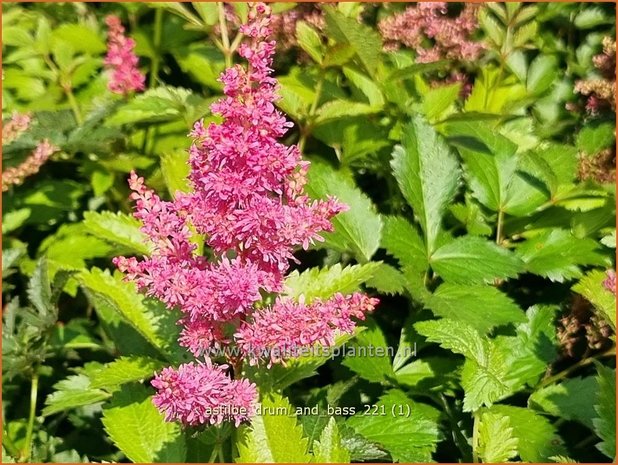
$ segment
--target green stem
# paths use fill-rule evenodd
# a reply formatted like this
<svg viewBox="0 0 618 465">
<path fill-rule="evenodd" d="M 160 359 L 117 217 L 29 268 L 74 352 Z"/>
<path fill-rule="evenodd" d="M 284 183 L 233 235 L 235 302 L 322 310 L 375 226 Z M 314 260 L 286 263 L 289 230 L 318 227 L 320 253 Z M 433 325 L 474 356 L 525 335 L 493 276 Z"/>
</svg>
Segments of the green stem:
<svg viewBox="0 0 618 465">
<path fill-rule="evenodd" d="M 148 85 L 150 89 L 154 88 L 157 82 L 160 66 L 160 52 L 162 32 L 163 8 L 159 8 L 155 10 L 155 11 L 153 46 L 155 52 L 151 60 L 151 67 Z M 151 129 L 150 124 L 144 131 L 144 138 L 142 143 L 141 152 L 145 153 L 148 141 L 150 139 Z"/>
<path fill-rule="evenodd" d="M 311 132 L 312 125 L 314 117 L 317 111 L 318 104 L 321 97 L 324 81 L 324 76 L 323 72 L 320 72 L 320 76 L 317 83 L 315 92 L 314 99 L 308 113 L 307 118 L 307 125 L 302 128 L 298 144 L 301 153 L 303 152 L 306 141 Z"/>
<path fill-rule="evenodd" d="M 219 462 L 217 463 L 225 463 L 224 453 L 223 452 L 223 448 L 221 444 L 219 444 L 218 447 L 218 456 Z"/>
<path fill-rule="evenodd" d="M 497 225 L 496 236 L 496 243 L 497 245 L 501 245 L 503 239 L 502 237 L 503 233 L 504 213 L 502 209 L 500 209 L 498 213 Z"/>
<path fill-rule="evenodd" d="M 472 459 L 473 463 L 479 463 L 478 453 L 479 435 L 479 420 L 478 411 L 473 413 L 473 421 L 474 421 L 473 425 L 472 448 Z"/>
<path fill-rule="evenodd" d="M 32 447 L 32 440 L 36 410 L 36 405 L 38 393 L 38 379 L 39 381 L 38 369 L 35 367 L 31 382 L 30 405 L 29 417 L 24 447 L 21 454 L 24 462 L 29 460 Z"/>
<path fill-rule="evenodd" d="M 222 51 L 224 55 L 226 66 L 229 69 L 232 65 L 232 54 L 230 44 L 225 16 L 225 8 L 223 2 L 218 2 L 217 4 L 219 15 L 219 22 L 221 37 L 222 47 Z"/>
<path fill-rule="evenodd" d="M 154 30 L 153 47 L 155 52 L 152 58 L 151 67 L 151 72 L 149 78 L 149 88 L 153 88 L 155 86 L 158 76 L 160 64 L 160 50 L 161 44 L 162 30 L 163 8 L 157 8 L 155 11 Z"/>
<path fill-rule="evenodd" d="M 579 369 L 592 363 L 597 359 L 609 356 L 615 356 L 615 347 L 612 348 L 602 353 L 591 356 L 583 359 L 571 366 L 560 372 L 555 375 L 546 378 L 539 384 L 535 390 L 546 386 L 554 383 L 561 380 L 566 377 L 573 372 Z"/>
<path fill-rule="evenodd" d="M 79 125 L 83 125 L 83 120 L 79 107 L 75 98 L 72 88 L 70 84 L 63 85 L 63 87 L 67 97 L 68 101 L 76 120 Z"/>
<path fill-rule="evenodd" d="M 443 394 L 439 394 L 439 398 L 440 402 L 443 406 L 449 420 L 452 429 L 453 439 L 462 454 L 463 462 L 468 462 L 471 458 L 471 453 L 470 446 L 467 441 L 466 438 L 456 422 L 456 419 L 448 402 L 446 398 Z"/>
<path fill-rule="evenodd" d="M 219 452 L 220 446 L 219 444 L 215 444 L 212 451 L 211 455 L 208 460 L 208 463 L 216 463 L 215 461 Z"/>
</svg>

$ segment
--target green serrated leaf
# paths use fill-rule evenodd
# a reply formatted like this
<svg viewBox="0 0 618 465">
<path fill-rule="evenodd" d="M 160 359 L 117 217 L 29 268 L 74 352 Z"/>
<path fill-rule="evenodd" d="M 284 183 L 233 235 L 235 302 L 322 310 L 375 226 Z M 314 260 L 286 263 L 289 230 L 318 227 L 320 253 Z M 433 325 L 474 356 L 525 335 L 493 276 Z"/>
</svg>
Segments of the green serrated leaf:
<svg viewBox="0 0 618 465">
<path fill-rule="evenodd" d="M 597 381 L 599 389 L 597 399 L 594 407 L 598 416 L 592 420 L 596 434 L 603 440 L 596 446 L 601 452 L 613 460 L 616 455 L 616 370 L 597 364 Z"/>
<path fill-rule="evenodd" d="M 518 439 L 513 436 L 513 430 L 510 426 L 510 422 L 509 417 L 485 411 L 480 414 L 479 437 L 478 454 L 484 463 L 498 463 L 505 462 L 517 455 Z"/>
<path fill-rule="evenodd" d="M 375 411 L 374 414 L 367 413 L 363 410 L 347 420 L 346 424 L 367 439 L 381 445 L 391 454 L 393 461 L 404 462 L 432 462 L 432 454 L 435 450 L 438 439 L 437 411 L 427 405 L 415 402 L 410 399 L 402 391 L 391 390 L 381 398 L 369 412 Z"/>
<path fill-rule="evenodd" d="M 599 270 L 592 270 L 583 277 L 577 284 L 572 287 L 574 291 L 579 293 L 592 303 L 597 310 L 601 313 L 604 319 L 610 323 L 615 331 L 616 325 L 616 297 L 614 293 L 604 287 L 603 284 L 608 275 L 604 272 Z"/>
<path fill-rule="evenodd" d="M 389 347 L 382 331 L 375 323 L 371 323 L 369 328 L 356 337 L 355 341 L 350 345 L 350 349 L 353 349 L 353 353 L 349 353 L 343 360 L 343 364 L 358 374 L 363 378 L 372 382 L 383 382 L 390 378 L 394 377 L 391 361 L 393 354 L 392 347 Z"/>
<path fill-rule="evenodd" d="M 532 94 L 541 94 L 550 88 L 553 82 L 558 77 L 557 68 L 557 60 L 554 56 L 548 55 L 538 55 L 531 63 L 528 71 L 526 84 L 528 92 Z"/>
<path fill-rule="evenodd" d="M 576 16 L 574 22 L 575 26 L 580 29 L 590 29 L 602 24 L 606 24 L 612 21 L 614 19 L 609 17 L 605 14 L 601 8 L 597 7 L 587 7 Z"/>
<path fill-rule="evenodd" d="M 140 222 L 131 216 L 119 212 L 115 213 L 107 211 L 97 212 L 88 211 L 84 213 L 84 226 L 89 233 L 97 237 L 126 248 L 137 253 L 146 255 L 150 253 L 150 249 L 146 244 L 146 237 L 140 230 Z"/>
<path fill-rule="evenodd" d="M 47 416 L 86 405 L 89 405 L 101 402 L 109 398 L 110 394 L 100 389 L 93 388 L 90 383 L 90 378 L 83 374 L 69 376 L 54 385 L 54 391 L 47 398 L 45 402 L 45 407 L 42 412 L 43 416 Z"/>
<path fill-rule="evenodd" d="M 309 24 L 304 21 L 298 21 L 296 24 L 296 37 L 299 45 L 316 63 L 320 64 L 323 60 L 324 50 L 319 34 Z"/>
<path fill-rule="evenodd" d="M 126 124 L 162 122 L 167 121 L 182 120 L 183 111 L 186 110 L 187 100 L 191 94 L 191 91 L 182 88 L 164 87 L 156 87 L 145 92 L 132 99 L 126 104 L 118 109 L 116 113 L 107 119 L 107 124 L 114 126 Z"/>
<path fill-rule="evenodd" d="M 77 24 L 62 24 L 53 30 L 51 34 L 52 40 L 60 39 L 69 44 L 75 51 L 93 54 L 99 54 L 105 51 L 106 47 L 105 43 L 93 29 L 85 25 Z"/>
<path fill-rule="evenodd" d="M 345 294 L 351 293 L 358 290 L 361 284 L 373 277 L 380 270 L 381 262 L 370 262 L 365 264 L 342 267 L 341 264 L 336 264 L 329 268 L 314 268 L 308 269 L 300 273 L 296 269 L 286 277 L 285 284 L 285 294 L 297 300 L 302 294 L 306 302 L 310 303 L 314 298 L 327 299 L 338 292 Z"/>
<path fill-rule="evenodd" d="M 429 121 L 433 121 L 439 118 L 442 118 L 444 113 L 456 102 L 460 94 L 461 87 L 461 83 L 454 83 L 456 84 L 444 85 L 431 89 L 424 94 L 422 105 L 423 113 Z"/>
<path fill-rule="evenodd" d="M 556 329 L 554 321 L 557 310 L 556 306 L 538 305 L 529 308 L 526 313 L 527 321 L 516 326 L 516 336 L 497 336 L 495 343 L 504 356 L 504 362 L 508 367 L 508 374 L 505 378 L 505 382 L 514 390 L 526 385 L 535 385 L 546 371 L 548 367 L 555 359 L 557 355 L 556 344 Z"/>
<path fill-rule="evenodd" d="M 322 432 L 318 441 L 315 441 L 313 445 L 314 462 L 319 463 L 350 463 L 350 452 L 341 444 L 341 439 L 335 419 L 331 417 L 328 423 Z"/>
<path fill-rule="evenodd" d="M 262 400 L 260 409 L 262 413 L 254 416 L 250 426 L 242 430 L 237 444 L 239 455 L 235 461 L 239 463 L 275 463 L 280 462 L 307 463 L 312 459 L 307 451 L 308 443 L 303 434 L 303 428 L 297 421 L 293 408 L 287 399 L 277 394 L 269 394 Z"/>
<path fill-rule="evenodd" d="M 614 146 L 615 142 L 615 134 L 616 130 L 614 125 L 610 123 L 604 123 L 596 125 L 585 125 L 577 135 L 576 144 L 578 149 L 588 155 L 594 155 L 606 148 Z"/>
<path fill-rule="evenodd" d="M 179 312 L 169 310 L 161 303 L 152 299 L 147 299 L 136 291 L 134 283 L 127 283 L 113 277 L 108 273 L 94 267 L 91 271 L 84 270 L 77 276 L 78 280 L 95 306 L 102 305 L 109 305 L 120 315 L 154 347 L 158 349 L 160 353 L 171 361 L 185 359 L 186 353 L 176 343 L 179 329 L 176 323 L 179 318 Z"/>
<path fill-rule="evenodd" d="M 371 76 L 375 75 L 376 70 L 380 59 L 382 44 L 380 37 L 377 32 L 369 27 L 358 22 L 353 18 L 349 18 L 333 7 L 325 7 L 327 29 L 330 37 L 332 37 L 340 43 L 347 44 L 353 49 Z"/>
<path fill-rule="evenodd" d="M 524 312 L 508 297 L 492 286 L 476 286 L 442 283 L 425 303 L 425 307 L 431 309 L 435 315 L 451 319 L 455 321 L 462 321 L 472 326 L 481 333 L 486 333 L 496 326 L 525 322 L 526 318 Z"/>
<path fill-rule="evenodd" d="M 535 408 L 552 415 L 569 420 L 575 420 L 580 422 L 592 429 L 595 414 L 590 408 L 590 400 L 597 397 L 598 386 L 597 381 L 593 376 L 582 378 L 577 378 L 567 379 L 561 383 L 543 387 L 533 392 L 528 401 L 529 406 Z"/>
<path fill-rule="evenodd" d="M 475 328 L 463 322 L 446 319 L 417 322 L 415 327 L 419 333 L 427 337 L 428 341 L 439 343 L 441 347 L 462 355 L 466 358 L 462 373 L 461 382 L 465 392 L 463 411 L 475 411 L 480 407 L 484 405 L 488 406 L 507 395 L 511 390 L 505 382 L 509 367 L 504 363 L 504 356 L 490 340 L 481 336 Z"/>
<path fill-rule="evenodd" d="M 382 108 L 385 102 L 384 97 L 379 87 L 371 78 L 352 67 L 347 66 L 342 69 L 344 74 L 352 84 L 362 92 L 371 106 L 375 108 Z"/>
<path fill-rule="evenodd" d="M 405 291 L 406 285 L 406 279 L 402 273 L 392 266 L 382 263 L 380 263 L 377 271 L 374 276 L 368 279 L 365 283 L 367 287 L 375 289 L 382 294 L 386 294 L 390 295 L 401 294 Z"/>
<path fill-rule="evenodd" d="M 102 422 L 108 435 L 113 442 L 131 461 L 139 463 L 168 462 L 184 462 L 186 455 L 186 443 L 180 427 L 177 423 L 165 421 L 163 416 L 152 403 L 152 390 L 140 385 L 126 385 L 113 395 L 109 404 L 104 406 Z"/>
<path fill-rule="evenodd" d="M 93 388 L 103 388 L 108 390 L 129 382 L 139 381 L 153 376 L 154 372 L 164 367 L 164 363 L 158 360 L 146 357 L 121 357 L 108 364 L 92 375 L 90 386 Z"/>
<path fill-rule="evenodd" d="M 429 294 L 425 287 L 424 278 L 429 266 L 425 246 L 421 237 L 414 226 L 406 220 L 400 217 L 385 216 L 383 219 L 384 225 L 382 234 L 381 245 L 388 253 L 396 258 L 399 262 L 404 281 L 404 285 L 407 291 L 417 300 L 424 300 Z"/>
<path fill-rule="evenodd" d="M 52 301 L 52 291 L 48 273 L 48 263 L 46 258 L 41 258 L 38 262 L 29 282 L 27 293 L 30 302 L 43 318 L 54 318 L 57 314 L 57 310 Z"/>
<path fill-rule="evenodd" d="M 324 198 L 328 195 L 332 195 L 350 207 L 348 211 L 339 214 L 333 218 L 332 222 L 335 232 L 322 234 L 325 240 L 323 245 L 339 251 L 352 251 L 357 259 L 362 262 L 368 261 L 378 248 L 381 234 L 382 222 L 372 203 L 366 195 L 339 172 L 324 165 L 314 163 L 309 170 L 307 192 L 314 198 Z"/>
<path fill-rule="evenodd" d="M 161 156 L 161 168 L 167 189 L 171 196 L 175 196 L 177 191 L 186 192 L 190 190 L 189 182 L 187 178 L 190 171 L 190 166 L 188 162 L 189 156 L 187 151 L 183 149 L 179 149 L 179 150 L 168 152 Z"/>
<path fill-rule="evenodd" d="M 431 255 L 430 265 L 445 281 L 460 284 L 475 284 L 487 282 L 491 282 L 495 279 L 513 278 L 524 269 L 522 260 L 509 250 L 502 248 L 487 240 L 476 236 L 461 236 L 439 248 Z"/>
<path fill-rule="evenodd" d="M 391 165 L 393 169 L 393 173 L 405 198 L 413 209 L 425 234 L 426 249 L 429 254 L 435 250 L 437 236 L 441 230 L 443 214 L 456 192 L 459 180 L 459 167 L 456 157 L 435 130 L 419 117 L 414 117 L 411 123 L 403 131 L 402 145 L 395 148 Z"/>
<path fill-rule="evenodd" d="M 524 242 L 517 247 L 517 255 L 524 261 L 526 270 L 558 282 L 580 277 L 582 273 L 580 267 L 584 265 L 599 265 L 608 264 L 608 260 L 598 252 L 598 243 L 590 238 L 577 238 L 568 231 L 561 229 L 552 229 Z"/>
<path fill-rule="evenodd" d="M 547 462 L 549 457 L 566 453 L 564 445 L 555 428 L 546 418 L 529 409 L 504 405 L 493 405 L 489 410 L 489 412 L 508 417 L 513 431 L 513 437 L 518 440 L 518 454 L 523 461 L 530 462 Z"/>
</svg>

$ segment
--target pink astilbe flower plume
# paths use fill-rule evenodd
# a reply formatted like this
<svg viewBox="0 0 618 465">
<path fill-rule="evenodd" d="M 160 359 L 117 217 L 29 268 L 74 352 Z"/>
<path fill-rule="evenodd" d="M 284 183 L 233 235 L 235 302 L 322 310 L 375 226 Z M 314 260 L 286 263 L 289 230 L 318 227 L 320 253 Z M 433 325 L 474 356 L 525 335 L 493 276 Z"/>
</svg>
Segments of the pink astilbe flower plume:
<svg viewBox="0 0 618 465">
<path fill-rule="evenodd" d="M 417 54 L 417 62 L 424 63 L 433 62 L 444 59 L 464 61 L 476 60 L 484 49 L 484 44 L 471 38 L 478 27 L 477 17 L 478 5 L 467 3 L 459 15 L 453 18 L 448 16 L 448 7 L 447 2 L 421 2 L 389 17 L 382 19 L 377 26 L 384 40 L 384 45 L 387 50 L 397 49 L 402 45 L 414 49 Z"/>
<path fill-rule="evenodd" d="M 333 345 L 337 333 L 353 333 L 356 319 L 363 319 L 366 312 L 373 310 L 378 301 L 358 293 L 348 296 L 337 294 L 331 299 L 307 304 L 279 298 L 272 307 L 264 306 L 263 293 L 281 292 L 294 250 L 299 247 L 308 248 L 313 242 L 323 240 L 319 233 L 332 230 L 331 217 L 348 208 L 335 199 L 311 200 L 304 191 L 309 163 L 302 160 L 298 146 L 287 147 L 277 141 L 292 125 L 275 106 L 278 86 L 271 68 L 276 43 L 267 40 L 270 34 L 270 8 L 262 3 L 250 10 L 249 23 L 239 28 L 248 40 L 238 48 L 239 55 L 247 60 L 249 66 L 234 65 L 221 75 L 225 96 L 211 106 L 212 112 L 221 116 L 223 122 L 205 127 L 202 121 L 197 122 L 190 134 L 193 140 L 189 157 L 191 193 L 177 193 L 174 201 L 164 201 L 144 185 L 143 179 L 132 173 L 129 182 L 136 205 L 135 217 L 143 223 L 142 230 L 148 238 L 151 254 L 143 259 L 118 257 L 114 261 L 118 268 L 145 293 L 182 312 L 179 343 L 197 358 L 198 362 L 165 369 L 156 376 L 152 384 L 158 390 L 153 402 L 170 419 L 189 425 L 216 424 L 230 420 L 237 424 L 250 418 L 257 393 L 255 386 L 242 377 L 242 357 L 256 365 L 264 354 L 268 364 L 285 362 L 285 355 L 274 357 L 271 352 L 276 348 L 314 344 Z M 214 366 L 209 357 L 215 348 L 224 354 L 233 367 L 234 380 L 227 373 L 228 365 Z M 191 239 L 192 234 L 202 235 L 213 256 L 211 261 L 200 255 Z"/>
<path fill-rule="evenodd" d="M 105 20 L 108 27 L 108 49 L 104 63 L 107 68 L 111 70 L 111 77 L 107 87 L 111 92 L 119 94 L 126 95 L 131 92 L 144 90 L 145 75 L 142 74 L 137 67 L 138 63 L 138 57 L 134 54 L 135 40 L 124 35 L 125 30 L 120 20 L 117 16 L 109 15 Z"/>
<path fill-rule="evenodd" d="M 3 124 L 2 131 L 2 144 L 7 145 L 19 138 L 29 127 L 32 119 L 29 113 L 22 114 L 15 111 L 12 115 L 10 120 L 5 124 Z"/>
<path fill-rule="evenodd" d="M 167 421 L 176 420 L 188 425 L 213 424 L 219 424 L 226 420 L 233 420 L 237 426 L 253 414 L 256 396 L 256 388 L 246 380 L 232 380 L 225 372 L 226 365 L 215 366 L 210 363 L 190 363 L 179 365 L 178 369 L 166 368 L 156 375 L 151 384 L 158 390 L 152 401 L 164 414 Z"/>
</svg>

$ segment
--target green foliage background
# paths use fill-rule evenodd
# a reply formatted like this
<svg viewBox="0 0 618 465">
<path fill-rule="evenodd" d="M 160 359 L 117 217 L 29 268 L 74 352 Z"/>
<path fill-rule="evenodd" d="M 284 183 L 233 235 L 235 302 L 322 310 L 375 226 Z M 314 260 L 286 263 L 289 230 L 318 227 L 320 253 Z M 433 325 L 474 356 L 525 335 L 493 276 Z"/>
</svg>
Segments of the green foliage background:
<svg viewBox="0 0 618 465">
<path fill-rule="evenodd" d="M 339 338 L 339 346 L 395 348 L 379 357 L 303 357 L 282 366 L 249 368 L 245 374 L 259 383 L 262 405 L 290 413 L 257 416 L 249 426 L 189 429 L 165 422 L 150 401 L 152 372 L 190 359 L 176 341 L 178 314 L 136 292 L 110 265 L 114 255 L 149 253 L 128 201 L 127 174 L 135 169 L 164 197 L 186 189 L 188 131 L 196 119 L 214 120 L 208 106 L 222 94 L 217 76 L 234 59 L 218 38 L 219 6 L 214 3 L 3 3 L 3 121 L 15 111 L 32 111 L 35 123 L 21 138 L 3 147 L 3 167 L 19 165 L 43 137 L 61 148 L 39 173 L 3 194 L 3 461 L 264 462 L 348 462 L 352 461 L 447 462 L 611 462 L 615 456 L 615 295 L 603 286 L 607 269 L 615 269 L 615 169 L 602 179 L 582 179 L 582 170 L 599 152 L 615 150 L 615 113 L 610 110 L 590 115 L 573 89 L 577 80 L 598 78 L 591 58 L 602 51 L 603 37 L 615 38 L 615 5 L 604 3 L 485 4 L 480 10 L 478 38 L 488 47 L 477 63 L 442 61 L 418 65 L 412 50 L 384 51 L 376 22 L 408 5 L 345 3 L 321 6 L 325 26 L 320 31 L 305 21 L 296 23 L 296 45 L 277 55 L 276 75 L 282 85 L 279 106 L 295 124 L 285 142 L 299 144 L 312 163 L 307 190 L 315 198 L 334 195 L 350 206 L 318 247 L 296 253 L 300 261 L 286 280 L 286 295 L 308 299 L 361 289 L 379 296 L 382 304 L 352 338 Z M 141 68 L 147 75 L 147 91 L 124 99 L 108 93 L 102 66 L 105 49 L 104 15 L 119 14 L 136 42 Z M 473 85 L 465 97 L 460 84 L 445 82 L 453 69 L 465 72 Z M 273 3 L 277 14 L 302 6 Z M 234 3 L 237 15 L 246 16 L 246 4 Z"/>
</svg>

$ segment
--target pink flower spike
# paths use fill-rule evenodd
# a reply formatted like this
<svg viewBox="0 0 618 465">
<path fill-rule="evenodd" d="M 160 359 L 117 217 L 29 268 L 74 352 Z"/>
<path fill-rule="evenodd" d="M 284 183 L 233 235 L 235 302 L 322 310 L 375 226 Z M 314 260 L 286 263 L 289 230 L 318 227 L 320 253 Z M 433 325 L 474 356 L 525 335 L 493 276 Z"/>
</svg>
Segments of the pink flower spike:
<svg viewBox="0 0 618 465">
<path fill-rule="evenodd" d="M 108 84 L 108 88 L 111 92 L 127 96 L 131 92 L 144 90 L 145 75 L 142 74 L 137 67 L 138 63 L 138 57 L 134 54 L 135 41 L 129 38 L 124 35 L 125 30 L 120 20 L 117 16 L 109 15 L 105 20 L 108 27 L 108 50 L 104 63 L 106 67 L 111 70 L 111 78 Z"/>
<path fill-rule="evenodd" d="M 253 415 L 257 398 L 257 391 L 255 385 L 245 380 L 233 380 L 225 373 L 226 365 L 214 366 L 208 360 L 204 363 L 192 363 L 182 364 L 176 369 L 169 367 L 156 374 L 151 384 L 158 391 L 153 398 L 153 403 L 165 416 L 166 421 L 179 421 L 186 425 L 218 425 L 226 421 L 233 421 L 236 426 L 247 420 Z"/>
</svg>

